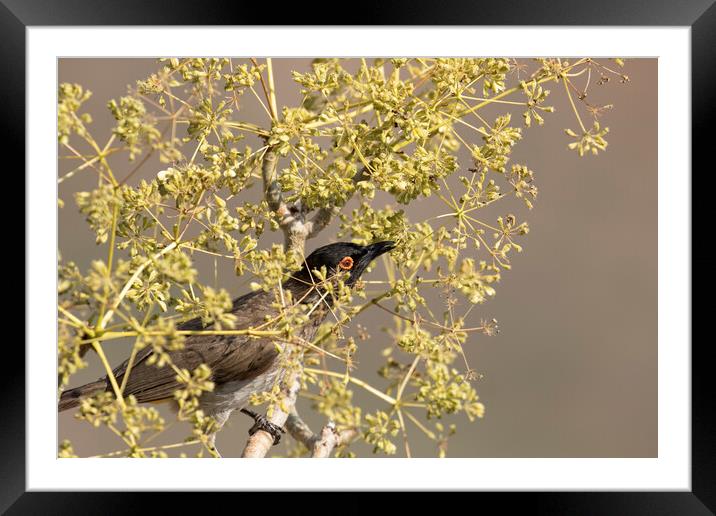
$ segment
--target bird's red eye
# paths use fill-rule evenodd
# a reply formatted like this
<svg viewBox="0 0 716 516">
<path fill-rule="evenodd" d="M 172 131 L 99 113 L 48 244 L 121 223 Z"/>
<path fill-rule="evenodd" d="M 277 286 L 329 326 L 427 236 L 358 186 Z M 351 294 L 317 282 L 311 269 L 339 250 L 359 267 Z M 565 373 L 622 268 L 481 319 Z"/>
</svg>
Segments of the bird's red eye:
<svg viewBox="0 0 716 516">
<path fill-rule="evenodd" d="M 339 263 L 339 267 L 344 270 L 348 270 L 352 269 L 353 265 L 353 259 L 349 256 L 345 256 Z"/>
</svg>

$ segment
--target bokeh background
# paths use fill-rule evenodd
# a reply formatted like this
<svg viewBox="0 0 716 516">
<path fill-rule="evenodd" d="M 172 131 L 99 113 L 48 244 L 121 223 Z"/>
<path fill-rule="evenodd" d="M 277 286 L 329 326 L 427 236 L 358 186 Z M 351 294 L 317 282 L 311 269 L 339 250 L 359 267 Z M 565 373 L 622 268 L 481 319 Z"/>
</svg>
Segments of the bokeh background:
<svg viewBox="0 0 716 516">
<path fill-rule="evenodd" d="M 484 376 L 475 385 L 486 408 L 485 417 L 472 424 L 462 415 L 445 420 L 458 423 L 458 432 L 449 442 L 448 457 L 657 457 L 657 59 L 628 59 L 624 70 L 631 82 L 590 87 L 588 100 L 595 105 L 614 104 L 599 121 L 610 128 L 608 150 L 600 155 L 581 158 L 566 147 L 570 139 L 563 130 L 578 126 L 562 89 L 556 84 L 546 86 L 554 91 L 546 104 L 555 106 L 557 112 L 547 115 L 545 126 L 527 129 L 511 160 L 534 169 L 540 193 L 532 212 L 517 203 L 494 203 L 493 211 L 482 213 L 485 220 L 513 212 L 530 223 L 531 231 L 522 241 L 524 252 L 512 258 L 513 270 L 504 272 L 495 298 L 473 310 L 467 325 L 495 317 L 501 330 L 495 337 L 472 336 L 465 348 L 471 366 Z M 58 60 L 58 82 L 75 82 L 94 92 L 84 109 L 93 115 L 92 133 L 100 143 L 108 139 L 115 123 L 105 103 L 126 94 L 128 87 L 159 68 L 155 59 L 70 59 Z M 94 236 L 75 207 L 72 193 L 96 188 L 96 177 L 90 168 L 59 185 L 58 194 L 67 203 L 59 212 L 59 249 L 64 260 L 73 260 L 85 271 L 93 259 L 105 257 L 105 249 L 94 244 Z M 70 439 L 80 457 L 122 449 L 122 443 L 108 431 L 95 429 L 66 412 L 58 416 L 58 439 Z M 390 343 L 379 327 L 390 325 L 390 315 L 376 309 L 366 311 L 352 322 L 367 327 L 373 337 L 359 348 L 356 376 L 380 384 L 376 369 L 382 362 L 379 351 Z M 292 105 L 301 101 L 300 87 L 291 80 L 291 70 L 307 71 L 310 59 L 273 59 L 278 105 Z M 216 440 L 223 456 L 240 456 L 251 420 L 235 412 Z M 420 199 L 406 210 L 414 222 L 446 212 L 438 199 Z M 413 456 L 433 457 L 437 455 L 436 444 L 422 437 L 416 427 L 407 422 Z M 219 269 L 218 282 L 236 296 L 248 291 L 248 278 L 237 278 L 228 266 Z M 245 94 L 239 117 L 266 126 L 266 113 Z M 72 377 L 71 387 L 93 380 L 104 373 L 94 353 L 87 354 L 91 366 Z M 115 341 L 105 349 L 113 365 L 127 358 L 132 342 Z M 189 429 L 176 422 L 152 444 L 175 442 L 187 436 Z M 309 409 L 310 401 L 301 399 L 298 406 L 305 420 L 317 431 L 325 422 Z M 154 156 L 132 177 L 133 184 L 165 167 Z M 317 238 L 309 242 L 307 251 L 336 239 L 337 223 L 333 223 Z M 356 388 L 354 400 L 368 409 L 386 408 L 382 402 Z M 137 165 L 123 157 L 111 161 L 116 176 L 122 177 Z M 214 263 L 197 263 L 203 278 L 214 277 Z M 280 233 L 264 234 L 259 245 L 281 241 Z M 480 112 L 489 120 L 503 111 L 498 105 Z M 59 159 L 58 174 L 65 173 L 77 164 Z M 360 456 L 370 456 L 370 447 L 358 444 L 354 449 Z M 459 156 L 464 169 L 471 165 L 465 153 Z M 391 202 L 387 196 L 377 198 L 377 204 Z M 162 409 L 169 422 L 174 419 L 168 410 Z M 377 266 L 372 279 L 383 273 Z M 398 456 L 404 454 L 398 438 Z"/>
</svg>

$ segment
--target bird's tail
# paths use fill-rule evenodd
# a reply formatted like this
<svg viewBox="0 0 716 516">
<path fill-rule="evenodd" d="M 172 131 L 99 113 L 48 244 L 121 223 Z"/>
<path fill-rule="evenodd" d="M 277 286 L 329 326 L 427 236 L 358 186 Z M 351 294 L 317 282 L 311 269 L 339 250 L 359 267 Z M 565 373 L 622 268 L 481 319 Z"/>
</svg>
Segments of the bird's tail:
<svg viewBox="0 0 716 516">
<path fill-rule="evenodd" d="M 79 406 L 81 398 L 98 392 L 106 390 L 106 382 L 103 378 L 94 382 L 89 383 L 79 387 L 65 391 L 61 395 L 58 407 L 59 412 Z"/>
</svg>

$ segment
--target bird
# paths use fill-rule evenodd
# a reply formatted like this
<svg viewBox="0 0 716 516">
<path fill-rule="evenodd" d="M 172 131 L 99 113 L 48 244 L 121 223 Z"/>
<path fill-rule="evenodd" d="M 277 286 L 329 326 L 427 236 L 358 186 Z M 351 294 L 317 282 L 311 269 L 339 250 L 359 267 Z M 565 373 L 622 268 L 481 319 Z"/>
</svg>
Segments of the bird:
<svg viewBox="0 0 716 516">
<path fill-rule="evenodd" d="M 209 366 L 214 389 L 199 396 L 199 407 L 205 414 L 213 417 L 217 423 L 208 438 L 208 446 L 217 456 L 221 456 L 215 445 L 216 434 L 223 426 L 233 411 L 238 410 L 254 419 L 255 425 L 248 431 L 251 435 L 259 430 L 265 430 L 274 437 L 274 445 L 278 444 L 284 430 L 248 408 L 251 395 L 269 390 L 284 374 L 275 338 L 268 336 L 194 334 L 187 336 L 182 349 L 167 351 L 172 362 L 178 368 L 193 370 L 202 363 Z M 295 329 L 294 336 L 305 342 L 312 342 L 318 328 L 330 312 L 331 299 L 315 280 L 316 272 L 325 266 L 328 278 L 342 277 L 346 286 L 353 287 L 373 260 L 395 248 L 395 242 L 386 240 L 368 245 L 363 245 L 347 242 L 338 242 L 319 247 L 304 259 L 301 269 L 291 275 L 280 285 L 283 292 L 291 292 L 293 299 L 310 306 L 307 321 L 302 327 Z M 173 402 L 173 392 L 183 387 L 171 367 L 156 367 L 149 358 L 153 352 L 149 346 L 137 353 L 130 369 L 129 358 L 112 371 L 117 383 L 125 382 L 124 375 L 129 373 L 122 396 L 131 396 L 141 403 Z M 279 314 L 274 291 L 257 290 L 233 299 L 231 312 L 235 317 L 234 330 L 256 328 Z M 108 375 L 93 382 L 62 392 L 57 409 L 63 411 L 79 406 L 82 398 L 106 391 L 113 392 Z M 203 325 L 201 318 L 195 318 L 178 325 L 178 330 L 211 330 L 214 324 Z"/>
</svg>

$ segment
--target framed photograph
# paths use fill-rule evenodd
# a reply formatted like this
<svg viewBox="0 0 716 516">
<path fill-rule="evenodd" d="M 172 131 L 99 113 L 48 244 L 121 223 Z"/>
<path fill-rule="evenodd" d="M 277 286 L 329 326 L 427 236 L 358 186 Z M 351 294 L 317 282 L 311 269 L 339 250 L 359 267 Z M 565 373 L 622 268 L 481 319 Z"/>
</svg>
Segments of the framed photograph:
<svg viewBox="0 0 716 516">
<path fill-rule="evenodd" d="M 6 76 L 2 83 L 6 143 L 26 164 L 26 348 L 7 362 L 3 385 L 6 395 L 0 508 L 10 513 L 125 512 L 137 502 L 124 491 L 501 491 L 544 513 L 708 514 L 715 509 L 713 423 L 704 347 L 691 339 L 691 167 L 709 149 L 715 9 L 708 0 L 676 7 L 617 2 L 575 7 L 565 1 L 539 8 L 525 1 L 485 9 L 464 1 L 436 12 L 428 6 L 372 6 L 349 25 L 274 25 L 291 19 L 290 8 L 265 26 L 246 26 L 248 19 L 266 20 L 266 6 L 241 6 L 241 18 L 227 16 L 238 7 L 227 3 L 157 5 L 134 2 L 2 2 L 0 15 Z"/>
</svg>

